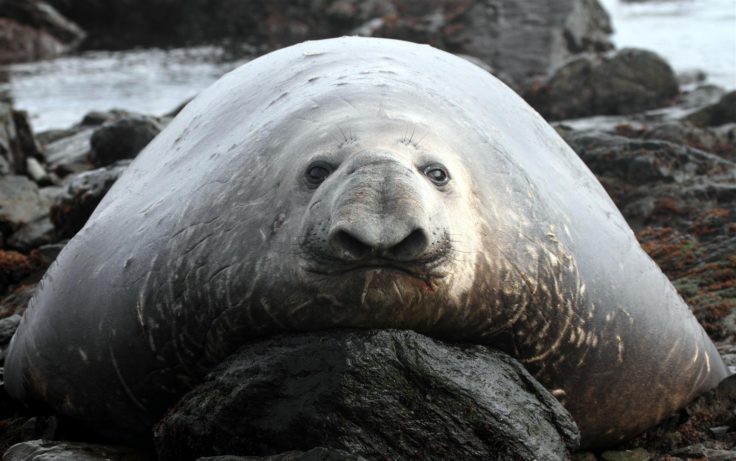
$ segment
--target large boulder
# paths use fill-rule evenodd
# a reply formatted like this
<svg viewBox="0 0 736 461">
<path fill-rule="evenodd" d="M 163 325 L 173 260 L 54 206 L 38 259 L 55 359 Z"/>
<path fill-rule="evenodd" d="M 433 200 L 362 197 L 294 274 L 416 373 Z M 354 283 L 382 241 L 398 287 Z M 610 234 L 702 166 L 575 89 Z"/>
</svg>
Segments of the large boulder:
<svg viewBox="0 0 736 461">
<path fill-rule="evenodd" d="M 90 139 L 91 151 L 89 160 L 97 167 L 102 167 L 110 165 L 120 160 L 132 159 L 162 130 L 163 126 L 158 120 L 153 117 L 131 114 L 118 119 L 107 122 L 94 131 Z"/>
<path fill-rule="evenodd" d="M 619 51 L 611 56 L 586 55 L 576 58 L 559 68 L 547 79 L 531 86 L 523 97 L 548 120 L 557 120 L 603 114 L 611 115 L 632 114 L 668 105 L 673 102 L 678 92 L 678 83 L 673 70 L 663 58 L 650 51 L 628 48 Z"/>
<path fill-rule="evenodd" d="M 27 174 L 29 158 L 42 159 L 41 149 L 35 139 L 25 112 L 14 110 L 11 100 L 0 97 L 0 175 L 15 174 Z"/>
<path fill-rule="evenodd" d="M 85 36 L 84 32 L 74 23 L 64 17 L 48 3 L 38 0 L 0 0 L 0 64 L 14 62 L 48 58 L 61 54 L 77 46 Z"/>
<path fill-rule="evenodd" d="M 318 446 L 341 450 L 370 459 L 424 459 L 564 460 L 577 445 L 577 428 L 559 402 L 527 373 L 523 366 L 507 355 L 484 347 L 447 344 L 409 331 L 375 330 L 371 331 L 338 331 L 279 336 L 247 345 L 211 372 L 205 382 L 183 397 L 163 419 L 155 431 L 160 460 L 190 460 L 209 455 L 269 455 L 292 450 L 307 450 Z"/>
<path fill-rule="evenodd" d="M 356 33 L 428 43 L 451 52 L 476 56 L 521 84 L 534 75 L 545 74 L 572 54 L 584 51 L 600 51 L 611 47 L 608 37 L 611 31 L 608 15 L 596 0 L 541 0 L 521 2 L 514 0 L 378 0 L 371 1 L 349 0 L 270 1 L 186 0 L 174 4 L 168 0 L 120 0 L 113 2 L 101 2 L 97 0 L 49 0 L 63 12 L 80 23 L 91 35 L 89 45 L 95 47 L 127 47 L 135 45 L 186 44 L 223 39 L 248 42 L 268 50 L 307 40 Z"/>
</svg>

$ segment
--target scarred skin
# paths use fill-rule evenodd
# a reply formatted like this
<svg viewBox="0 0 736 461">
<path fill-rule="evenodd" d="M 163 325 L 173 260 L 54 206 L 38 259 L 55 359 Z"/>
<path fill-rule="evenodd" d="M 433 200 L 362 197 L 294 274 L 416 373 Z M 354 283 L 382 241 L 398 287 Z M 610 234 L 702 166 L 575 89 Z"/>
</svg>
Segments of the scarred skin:
<svg viewBox="0 0 736 461">
<path fill-rule="evenodd" d="M 427 46 L 383 39 L 341 38 L 301 44 L 266 55 L 230 73 L 197 98 L 144 150 L 109 192 L 82 231 L 64 249 L 46 275 L 10 346 L 5 371 L 7 391 L 17 399 L 46 402 L 58 412 L 90 424 L 115 421 L 114 432 L 145 438 L 161 413 L 221 360 L 243 343 L 277 333 L 351 327 L 411 329 L 433 337 L 495 346 L 519 359 L 570 411 L 581 430 L 584 447 L 605 447 L 642 431 L 723 379 L 728 374 L 715 348 L 666 277 L 638 245 L 632 232 L 593 175 L 547 123 L 506 86 L 473 64 Z"/>
</svg>

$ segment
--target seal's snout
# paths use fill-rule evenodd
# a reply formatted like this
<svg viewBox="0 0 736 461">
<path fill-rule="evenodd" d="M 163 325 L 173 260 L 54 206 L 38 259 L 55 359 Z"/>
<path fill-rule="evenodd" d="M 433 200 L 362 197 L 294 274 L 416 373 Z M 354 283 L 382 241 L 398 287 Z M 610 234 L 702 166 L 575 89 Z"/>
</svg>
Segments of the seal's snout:
<svg viewBox="0 0 736 461">
<path fill-rule="evenodd" d="M 338 226 L 330 232 L 329 241 L 339 258 L 349 261 L 358 261 L 374 258 L 410 262 L 421 258 L 429 247 L 430 241 L 426 230 L 422 228 L 416 228 L 407 232 L 371 232 L 368 228 L 356 226 Z"/>
<path fill-rule="evenodd" d="M 414 274 L 440 276 L 452 250 L 442 194 L 421 168 L 390 153 L 378 152 L 364 152 L 346 161 L 332 173 L 331 180 L 323 183 L 312 198 L 313 205 L 308 206 L 300 243 L 309 270 L 320 273 L 341 273 L 354 270 L 390 268 Z"/>
</svg>

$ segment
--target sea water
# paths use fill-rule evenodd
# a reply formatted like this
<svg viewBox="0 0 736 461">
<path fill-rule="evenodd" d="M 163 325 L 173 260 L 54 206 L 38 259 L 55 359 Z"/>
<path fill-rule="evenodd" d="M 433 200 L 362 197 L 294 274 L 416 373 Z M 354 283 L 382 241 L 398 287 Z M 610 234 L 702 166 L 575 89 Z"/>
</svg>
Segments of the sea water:
<svg viewBox="0 0 736 461">
<path fill-rule="evenodd" d="M 617 48 L 632 47 L 648 49 L 656 52 L 665 58 L 677 72 L 700 70 L 706 73 L 707 81 L 724 87 L 730 90 L 736 89 L 736 0 L 649 0 L 643 1 L 599 0 L 609 13 L 614 29 L 612 40 Z"/>
<path fill-rule="evenodd" d="M 165 50 L 156 49 L 113 52 L 88 52 L 77 55 L 37 62 L 12 65 L 0 70 L 0 88 L 10 92 L 17 108 L 28 111 L 35 131 L 67 127 L 79 121 L 85 113 L 94 110 L 122 109 L 157 115 L 170 111 L 208 86 L 226 72 L 242 64 L 245 60 L 232 61 L 221 49 L 211 47 Z M 662 55 L 678 72 L 697 69 L 707 72 L 707 81 L 736 90 L 736 0 L 655 0 L 641 1 L 599 0 L 610 13 L 615 31 L 612 39 L 618 48 L 627 46 L 650 49 Z"/>
</svg>

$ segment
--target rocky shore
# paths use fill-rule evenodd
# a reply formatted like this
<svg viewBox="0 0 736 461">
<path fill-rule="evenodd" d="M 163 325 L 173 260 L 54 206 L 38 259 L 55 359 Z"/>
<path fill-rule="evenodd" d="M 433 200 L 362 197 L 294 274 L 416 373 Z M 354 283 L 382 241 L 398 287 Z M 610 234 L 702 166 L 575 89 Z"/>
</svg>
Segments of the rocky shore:
<svg viewBox="0 0 736 461">
<path fill-rule="evenodd" d="M 550 11 L 535 13 L 512 1 L 424 2 L 420 8 L 398 1 L 359 2 L 348 0 L 314 2 L 327 13 L 305 15 L 305 10 L 274 2 L 243 14 L 195 19 L 204 3 L 184 1 L 170 30 L 155 31 L 156 16 L 165 14 L 164 2 L 151 1 L 151 15 L 141 17 L 137 0 L 117 2 L 102 14 L 100 2 L 60 0 L 19 2 L 0 1 L 0 40 L 19 45 L 0 58 L 0 63 L 48 56 L 77 45 L 85 33 L 46 6 L 52 5 L 85 27 L 93 44 L 115 46 L 156 43 L 158 33 L 181 44 L 215 38 L 215 24 L 235 39 L 234 30 L 248 30 L 246 40 L 264 50 L 305 39 L 354 32 L 428 42 L 464 56 L 496 72 L 546 117 L 597 176 L 632 227 L 642 245 L 673 282 L 716 344 L 728 365 L 736 372 L 736 92 L 689 83 L 686 88 L 662 58 L 646 50 L 611 50 L 608 17 L 595 0 L 546 2 Z M 274 351 L 267 359 L 273 374 L 260 374 L 257 381 L 284 389 L 274 401 L 257 386 L 241 386 L 237 376 L 253 376 L 246 347 L 186 398 L 160 422 L 151 446 L 127 448 L 113 446 L 69 422 L 10 401 L 0 387 L 0 450 L 7 461 L 36 459 L 85 460 L 203 459 L 222 460 L 261 459 L 281 460 L 389 458 L 457 459 L 527 459 L 535 452 L 539 459 L 575 459 L 580 461 L 697 460 L 736 460 L 736 380 L 732 377 L 640 437 L 602 453 L 576 452 L 576 431 L 563 410 L 518 365 L 491 351 L 445 344 L 408 332 L 343 333 L 321 339 L 337 352 L 363 357 L 348 346 L 356 336 L 382 354 L 372 361 L 351 360 L 348 368 L 321 375 L 323 368 L 309 362 L 311 344 L 300 336 L 275 339 Z M 121 111 L 91 112 L 72 127 L 34 134 L 25 115 L 6 98 L 0 102 L 0 359 L 41 276 L 135 156 L 176 114 L 160 117 Z M 488 402 L 487 395 L 457 388 L 474 366 L 489 362 L 502 371 L 489 386 L 508 388 L 515 405 L 536 410 L 517 416 L 544 434 L 532 453 L 519 436 L 517 422 L 503 420 L 505 401 Z M 259 402 L 246 419 L 227 410 L 225 400 Z M 390 393 L 357 385 L 376 373 L 394 386 Z M 308 408 L 305 414 L 284 413 L 274 420 L 262 408 Z M 117 10 L 128 12 L 115 25 L 121 34 L 102 33 Z M 204 455 L 243 452 L 283 454 L 260 458 Z M 332 388 L 306 391 L 311 379 L 331 382 Z M 444 433 L 428 432 L 427 421 L 452 428 Z M 284 369 L 284 363 L 302 363 L 300 371 Z M 319 431 L 297 431 L 307 421 Z M 258 437 L 243 439 L 242 426 Z M 441 359 L 451 353 L 454 362 Z M 496 420 L 495 428 L 482 426 Z"/>
</svg>

